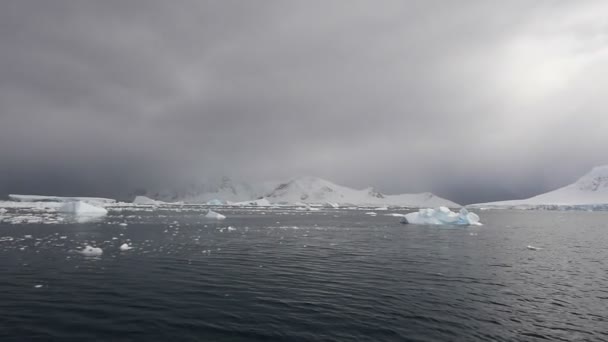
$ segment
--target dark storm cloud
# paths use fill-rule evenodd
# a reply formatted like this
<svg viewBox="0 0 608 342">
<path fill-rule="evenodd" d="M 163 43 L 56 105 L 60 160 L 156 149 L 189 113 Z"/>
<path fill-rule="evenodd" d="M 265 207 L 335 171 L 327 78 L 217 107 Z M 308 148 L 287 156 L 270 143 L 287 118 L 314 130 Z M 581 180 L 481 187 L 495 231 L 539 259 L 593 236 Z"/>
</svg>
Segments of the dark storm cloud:
<svg viewBox="0 0 608 342">
<path fill-rule="evenodd" d="M 604 15 L 608 5 L 600 1 L 530 3 L 475 1 L 460 3 L 441 1 L 51 1 L 8 0 L 0 5 L 0 191 L 107 194 L 127 188 L 225 175 L 247 180 L 278 179 L 310 173 L 352 186 L 374 185 L 388 193 L 429 190 L 462 202 L 527 196 L 570 182 L 593 165 L 608 163 L 604 148 L 608 142 L 608 118 L 605 114 L 608 58 L 608 29 Z"/>
</svg>

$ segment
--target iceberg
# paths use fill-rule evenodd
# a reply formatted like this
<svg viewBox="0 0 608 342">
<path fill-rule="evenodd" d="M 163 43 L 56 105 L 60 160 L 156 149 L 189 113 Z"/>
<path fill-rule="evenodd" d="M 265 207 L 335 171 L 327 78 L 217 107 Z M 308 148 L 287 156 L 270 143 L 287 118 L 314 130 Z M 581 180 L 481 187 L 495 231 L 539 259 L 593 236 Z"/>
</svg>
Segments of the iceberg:
<svg viewBox="0 0 608 342">
<path fill-rule="evenodd" d="M 425 209 L 421 209 L 417 212 L 409 213 L 404 215 L 401 220 L 401 223 L 406 224 L 431 225 L 482 225 L 479 221 L 479 217 L 477 214 L 469 212 L 464 208 L 461 209 L 459 213 L 452 212 L 449 208 L 443 206 L 434 209 L 430 208 Z"/>
<path fill-rule="evenodd" d="M 207 215 L 206 213 L 205 218 L 209 219 L 213 219 L 222 220 L 226 218 L 227 217 L 223 215 L 218 213 L 211 210 L 208 210 Z"/>
<path fill-rule="evenodd" d="M 57 211 L 65 213 L 73 214 L 79 216 L 100 216 L 105 215 L 109 212 L 104 208 L 89 204 L 85 202 L 81 201 L 75 201 L 71 202 L 67 202 L 60 206 Z"/>
<path fill-rule="evenodd" d="M 134 247 L 129 246 L 129 244 L 125 243 L 121 245 L 120 248 L 121 251 L 127 251 L 133 248 Z"/>
</svg>

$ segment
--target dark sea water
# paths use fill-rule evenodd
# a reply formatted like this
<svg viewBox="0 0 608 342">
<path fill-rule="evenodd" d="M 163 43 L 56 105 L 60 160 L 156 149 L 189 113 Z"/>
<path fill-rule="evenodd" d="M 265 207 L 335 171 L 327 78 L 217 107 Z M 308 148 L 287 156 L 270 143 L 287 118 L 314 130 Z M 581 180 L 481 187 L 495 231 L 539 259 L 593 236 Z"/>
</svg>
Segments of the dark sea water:
<svg viewBox="0 0 608 342">
<path fill-rule="evenodd" d="M 547 341 L 608 341 L 608 213 L 580 212 L 481 211 L 482 227 L 430 227 L 399 224 L 396 217 L 385 216 L 386 210 L 373 217 L 357 210 L 327 210 L 316 212 L 289 210 L 218 210 L 229 217 L 221 222 L 204 220 L 198 211 L 136 211 L 111 212 L 104 222 L 61 224 L 0 224 L 0 341 Z M 87 244 L 103 248 L 103 255 L 95 259 L 75 252 Z M 135 248 L 127 252 L 118 249 L 125 241 Z M 529 250 L 528 244 L 541 249 Z"/>
</svg>

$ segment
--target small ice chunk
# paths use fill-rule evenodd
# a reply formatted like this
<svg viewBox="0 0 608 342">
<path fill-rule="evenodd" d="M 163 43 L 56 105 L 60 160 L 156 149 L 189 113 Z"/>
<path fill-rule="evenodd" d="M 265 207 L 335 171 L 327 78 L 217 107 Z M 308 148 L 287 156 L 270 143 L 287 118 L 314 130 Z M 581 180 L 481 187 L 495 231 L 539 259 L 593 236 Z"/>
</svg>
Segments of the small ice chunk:
<svg viewBox="0 0 608 342">
<path fill-rule="evenodd" d="M 207 215 L 206 213 L 205 218 L 212 219 L 222 220 L 226 218 L 227 217 L 223 215 L 218 213 L 211 210 L 208 210 Z"/>
<path fill-rule="evenodd" d="M 129 244 L 125 243 L 121 245 L 120 248 L 121 251 L 127 251 L 133 248 L 134 247 L 129 246 Z"/>
<path fill-rule="evenodd" d="M 85 256 L 92 256 L 90 257 L 96 256 L 100 256 L 103 254 L 103 250 L 100 248 L 93 247 L 89 245 L 87 245 L 84 249 L 79 252 Z"/>
<path fill-rule="evenodd" d="M 227 227 L 227 230 L 230 231 L 236 231 L 236 228 L 235 228 L 231 226 Z"/>
<path fill-rule="evenodd" d="M 535 250 L 540 250 L 541 248 L 530 245 L 529 246 L 528 244 L 527 249 L 537 251 Z"/>
<path fill-rule="evenodd" d="M 41 288 L 44 286 L 42 284 L 38 284 L 33 287 L 35 288 Z"/>
<path fill-rule="evenodd" d="M 121 226 L 125 227 L 129 224 L 125 223 L 120 223 L 119 226 Z"/>
<path fill-rule="evenodd" d="M 375 212 L 367 212 L 364 214 L 372 216 L 376 216 L 378 214 Z"/>
</svg>

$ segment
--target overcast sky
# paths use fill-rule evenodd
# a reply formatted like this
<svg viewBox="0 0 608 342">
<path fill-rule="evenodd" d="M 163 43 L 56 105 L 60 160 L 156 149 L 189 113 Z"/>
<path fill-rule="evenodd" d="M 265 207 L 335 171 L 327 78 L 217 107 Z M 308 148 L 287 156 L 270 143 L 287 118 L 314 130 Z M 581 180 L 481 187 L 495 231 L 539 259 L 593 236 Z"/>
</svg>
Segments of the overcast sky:
<svg viewBox="0 0 608 342">
<path fill-rule="evenodd" d="M 429 191 L 462 203 L 527 197 L 571 182 L 595 165 L 608 164 L 608 1 L 352 1 L 324 1 L 76 0 L 5 0 L 0 3 L 0 192 L 84 195 L 106 195 L 132 187 L 164 185 L 225 175 L 248 181 L 283 179 L 301 175 L 316 175 L 352 187 L 374 186 L 386 193 Z"/>
</svg>

